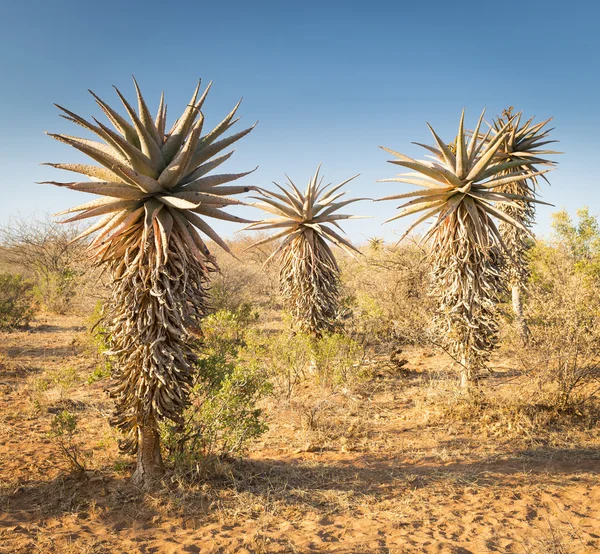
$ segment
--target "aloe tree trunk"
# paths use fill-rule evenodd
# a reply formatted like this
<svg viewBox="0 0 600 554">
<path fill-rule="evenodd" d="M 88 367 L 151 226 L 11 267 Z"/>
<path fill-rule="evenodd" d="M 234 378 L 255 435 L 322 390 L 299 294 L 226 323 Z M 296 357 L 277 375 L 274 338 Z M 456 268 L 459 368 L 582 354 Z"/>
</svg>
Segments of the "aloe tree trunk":
<svg viewBox="0 0 600 554">
<path fill-rule="evenodd" d="M 474 368 L 472 362 L 469 358 L 468 347 L 467 345 L 461 345 L 460 366 L 460 387 L 465 391 L 471 390 L 475 382 L 477 372 Z"/>
<path fill-rule="evenodd" d="M 138 428 L 138 444 L 136 468 L 131 478 L 133 484 L 147 489 L 161 479 L 165 472 L 160 447 L 160 439 L 158 431 L 155 424 L 149 424 Z"/>
</svg>

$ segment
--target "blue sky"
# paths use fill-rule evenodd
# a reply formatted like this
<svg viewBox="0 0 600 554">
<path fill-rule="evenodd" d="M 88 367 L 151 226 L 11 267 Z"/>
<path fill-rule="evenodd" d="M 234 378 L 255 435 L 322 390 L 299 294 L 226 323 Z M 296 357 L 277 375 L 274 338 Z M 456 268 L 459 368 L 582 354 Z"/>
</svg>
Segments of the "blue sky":
<svg viewBox="0 0 600 554">
<path fill-rule="evenodd" d="M 3 131 L 0 135 L 0 225 L 12 217 L 55 212 L 88 199 L 83 195 L 34 182 L 46 180 L 70 180 L 72 175 L 39 164 L 44 161 L 76 162 L 84 159 L 78 152 L 45 136 L 44 131 L 78 134 L 80 129 L 59 118 L 54 101 L 87 118 L 102 115 L 86 89 L 91 89 L 115 107 L 119 105 L 112 84 L 131 98 L 133 73 L 153 110 L 164 88 L 171 117 L 178 115 L 188 101 L 198 77 L 215 82 L 204 109 L 208 124 L 217 122 L 244 96 L 239 127 L 259 121 L 257 128 L 239 143 L 236 153 L 228 162 L 227 173 L 260 167 L 245 183 L 266 186 L 287 174 L 303 186 L 321 161 L 326 180 L 338 182 L 358 172 L 362 175 L 349 186 L 352 196 L 378 197 L 410 190 L 410 185 L 375 182 L 398 173 L 377 145 L 383 145 L 417 158 L 423 154 L 411 141 L 430 143 L 427 121 L 449 142 L 455 134 L 461 109 L 466 106 L 468 123 L 472 125 L 484 106 L 490 119 L 509 104 L 540 119 L 554 116 L 554 137 L 560 140 L 560 165 L 542 191 L 544 200 L 557 206 L 539 208 L 537 234 L 548 234 L 551 211 L 564 207 L 571 211 L 588 204 L 593 214 L 600 213 L 598 166 L 600 143 L 600 34 L 597 30 L 600 5 L 595 1 L 419 2 L 256 1 L 200 2 L 25 0 L 3 4 L 0 26 L 0 119 Z M 401 220 L 381 227 L 383 220 L 393 215 L 396 203 L 362 203 L 353 205 L 354 210 L 374 218 L 348 222 L 345 229 L 357 243 L 375 235 L 393 239 L 409 222 Z M 237 229 L 236 225 L 215 225 L 227 237 Z"/>
</svg>

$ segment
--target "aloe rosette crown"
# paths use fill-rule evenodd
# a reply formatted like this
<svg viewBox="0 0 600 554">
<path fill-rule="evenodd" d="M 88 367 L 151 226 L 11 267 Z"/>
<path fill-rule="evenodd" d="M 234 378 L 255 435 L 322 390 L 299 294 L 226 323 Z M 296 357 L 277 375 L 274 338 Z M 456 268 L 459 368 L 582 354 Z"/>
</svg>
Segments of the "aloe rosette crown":
<svg viewBox="0 0 600 554">
<path fill-rule="evenodd" d="M 471 381 L 482 366 L 495 342 L 497 331 L 494 308 L 495 298 L 501 288 L 500 269 L 501 263 L 500 248 L 504 247 L 495 219 L 528 232 L 523 224 L 500 209 L 500 205 L 515 205 L 518 200 L 535 201 L 531 196 L 502 192 L 501 187 L 540 175 L 546 172 L 532 172 L 530 162 L 498 159 L 497 154 L 507 137 L 510 121 L 501 127 L 493 137 L 491 129 L 487 134 L 480 134 L 483 112 L 469 141 L 465 131 L 463 110 L 453 150 L 429 126 L 435 142 L 434 146 L 419 144 L 431 154 L 431 160 L 416 160 L 386 148 L 395 158 L 391 163 L 413 170 L 383 182 L 402 182 L 419 186 L 422 190 L 390 196 L 379 200 L 411 199 L 399 207 L 401 211 L 387 221 L 418 213 L 417 219 L 410 226 L 406 234 L 427 219 L 435 217 L 434 221 L 423 237 L 423 241 L 432 240 L 433 273 L 433 289 L 440 300 L 436 321 L 440 333 L 452 353 L 465 369 L 463 381 Z"/>
<path fill-rule="evenodd" d="M 359 252 L 347 239 L 336 232 L 332 226 L 343 232 L 338 221 L 361 217 L 337 213 L 339 209 L 361 199 L 339 200 L 346 194 L 340 189 L 359 175 L 354 176 L 335 186 L 323 185 L 323 177 L 319 178 L 320 166 L 309 181 L 304 193 L 288 178 L 287 188 L 274 183 L 280 192 L 259 189 L 260 196 L 253 198 L 260 201 L 253 205 L 274 216 L 248 225 L 245 230 L 278 230 L 275 234 L 252 245 L 256 246 L 280 239 L 281 243 L 265 263 L 278 257 L 280 265 L 280 283 L 282 295 L 297 325 L 303 331 L 316 334 L 333 329 L 338 312 L 339 282 L 339 268 L 334 255 L 328 243 L 334 244 L 351 255 Z"/>
<path fill-rule="evenodd" d="M 541 148 L 547 145 L 558 141 L 548 139 L 552 129 L 545 128 L 551 118 L 537 124 L 533 123 L 533 117 L 521 124 L 521 114 L 513 115 L 513 107 L 506 109 L 492 124 L 492 136 L 497 136 L 503 128 L 507 128 L 495 157 L 495 161 L 515 164 L 504 171 L 504 175 L 509 176 L 516 173 L 529 171 L 540 166 L 553 167 L 557 164 L 545 157 L 561 153 Z M 501 235 L 517 265 L 511 264 L 515 271 L 523 270 L 525 265 L 523 258 L 526 247 L 526 235 L 518 226 L 501 224 L 500 229 Z M 499 209 L 528 228 L 532 225 L 535 213 L 533 204 L 526 198 L 516 199 L 513 203 L 500 205 Z M 538 182 L 535 174 L 528 178 L 509 182 L 498 188 L 499 192 L 530 197 L 535 196 Z M 548 180 L 544 174 L 540 173 L 543 179 Z"/>
<path fill-rule="evenodd" d="M 138 111 L 134 109 L 119 91 L 115 89 L 129 117 L 128 121 L 90 91 L 115 130 L 94 119 L 95 125 L 59 105 L 63 117 L 96 134 L 103 142 L 61 134 L 49 134 L 52 138 L 73 146 L 100 164 L 94 165 L 56 163 L 47 165 L 81 174 L 90 178 L 92 182 L 48 183 L 104 197 L 67 210 L 57 215 L 80 212 L 66 221 L 70 222 L 95 217 L 102 217 L 81 234 L 79 238 L 96 233 L 89 246 L 98 261 L 115 263 L 119 271 L 125 270 L 125 253 L 139 249 L 153 228 L 158 265 L 166 259 L 170 237 L 173 229 L 201 264 L 209 253 L 198 231 L 207 236 L 223 248 L 229 250 L 224 242 L 205 220 L 211 218 L 244 223 L 248 222 L 221 209 L 241 202 L 229 196 L 248 191 L 248 186 L 221 186 L 251 173 L 207 175 L 230 158 L 233 152 L 214 157 L 251 131 L 252 127 L 220 140 L 216 140 L 239 120 L 234 117 L 240 103 L 209 133 L 202 135 L 204 116 L 200 111 L 210 88 L 210 83 L 199 99 L 200 82 L 185 111 L 169 131 L 165 132 L 167 108 L 162 95 L 156 118 L 152 117 L 135 79 Z"/>
<path fill-rule="evenodd" d="M 95 119 L 93 123 L 60 106 L 64 118 L 97 135 L 101 141 L 61 134 L 50 134 L 54 139 L 72 146 L 92 158 L 98 165 L 54 163 L 50 166 L 87 176 L 90 181 L 51 184 L 101 196 L 96 200 L 67 210 L 61 214 L 75 214 L 67 222 L 99 217 L 78 238 L 88 237 L 91 258 L 109 269 L 113 280 L 107 320 L 114 363 L 113 378 L 117 408 L 113 422 L 127 435 L 121 445 L 128 452 L 138 451 L 137 477 L 143 481 L 145 473 L 152 472 L 152 460 L 159 456 L 157 422 L 168 419 L 178 422 L 186 405 L 196 359 L 189 343 L 189 329 L 197 325 L 206 310 L 206 289 L 210 272 L 217 267 L 202 237 L 207 237 L 228 251 L 227 245 L 206 221 L 210 218 L 245 223 L 249 221 L 228 213 L 224 208 L 242 203 L 231 197 L 247 191 L 254 187 L 227 184 L 248 174 L 213 174 L 214 170 L 231 157 L 232 153 L 218 154 L 251 131 L 252 127 L 227 137 L 221 138 L 238 120 L 235 115 L 240 103 L 210 132 L 203 134 L 204 117 L 201 110 L 210 86 L 199 97 L 200 83 L 180 118 L 166 131 L 167 108 L 162 94 L 157 114 L 153 118 L 134 78 L 137 101 L 137 112 L 116 88 L 129 121 L 93 93 L 94 98 L 113 128 Z"/>
<path fill-rule="evenodd" d="M 548 166 L 552 167 L 556 164 L 546 157 L 560 153 L 543 148 L 558 141 L 549 139 L 552 129 L 546 127 L 551 119 L 534 124 L 533 117 L 522 123 L 520 114 L 513 116 L 513 108 L 510 107 L 492 123 L 492 133 L 496 134 L 508 123 L 508 129 L 496 155 L 496 160 L 517 163 L 517 167 L 506 170 L 506 175 L 525 170 L 529 167 Z M 513 306 L 523 339 L 527 340 L 529 332 L 523 315 L 521 303 L 521 289 L 528 276 L 526 255 L 532 243 L 526 232 L 516 226 L 501 223 L 499 227 L 500 234 L 511 256 L 505 267 L 506 277 L 512 289 Z M 529 229 L 533 224 L 535 216 L 535 205 L 526 199 L 518 199 L 512 204 L 499 205 L 499 209 Z M 510 182 L 500 187 L 499 192 L 528 196 L 535 196 L 538 186 L 538 179 L 534 176 L 528 179 Z M 541 176 L 547 181 L 546 176 Z"/>
</svg>

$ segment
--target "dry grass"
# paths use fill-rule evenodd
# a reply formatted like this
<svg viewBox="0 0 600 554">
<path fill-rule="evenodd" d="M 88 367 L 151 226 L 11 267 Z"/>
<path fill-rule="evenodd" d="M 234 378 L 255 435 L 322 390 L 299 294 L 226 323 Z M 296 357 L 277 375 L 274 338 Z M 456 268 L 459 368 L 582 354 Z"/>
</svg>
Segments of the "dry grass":
<svg viewBox="0 0 600 554">
<path fill-rule="evenodd" d="M 408 361 L 401 369 L 380 357 L 371 361 L 370 377 L 349 387 L 318 388 L 309 381 L 299 385 L 289 402 L 277 395 L 267 401 L 270 429 L 242 460 L 216 460 L 207 480 L 189 482 L 173 471 L 163 487 L 148 495 L 128 483 L 133 460 L 118 454 L 115 435 L 106 422 L 110 407 L 102 381 L 87 384 L 96 362 L 87 348 L 83 322 L 75 317 L 53 316 L 36 322 L 30 331 L 2 335 L 0 354 L 0 391 L 3 408 L 0 418 L 0 552 L 290 552 L 514 552 L 531 553 L 592 552 L 600 547 L 600 494 L 596 486 L 600 464 L 598 426 L 584 416 L 558 414 L 548 420 L 544 413 L 535 417 L 514 399 L 520 380 L 506 370 L 486 381 L 486 400 L 478 403 L 457 395 L 448 358 L 417 346 L 406 347 L 401 356 Z M 73 438 L 86 468 L 85 474 L 74 473 L 48 432 L 55 415 L 66 409 L 77 417 L 79 432 Z M 498 354 L 493 364 L 510 368 L 512 361 Z"/>
</svg>

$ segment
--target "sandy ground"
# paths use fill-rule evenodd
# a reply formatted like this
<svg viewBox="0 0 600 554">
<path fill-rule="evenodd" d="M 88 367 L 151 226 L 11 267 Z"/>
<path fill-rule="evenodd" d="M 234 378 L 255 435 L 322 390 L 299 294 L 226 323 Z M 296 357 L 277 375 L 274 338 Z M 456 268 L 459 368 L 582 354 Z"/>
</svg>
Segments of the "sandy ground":
<svg viewBox="0 0 600 554">
<path fill-rule="evenodd" d="M 106 422 L 111 409 L 102 381 L 87 383 L 98 361 L 87 345 L 81 318 L 50 316 L 38 319 L 29 331 L 0 334 L 0 552 L 177 553 L 353 552 L 358 553 L 481 553 L 488 552 L 567 553 L 600 552 L 600 435 L 598 427 L 554 430 L 541 436 L 516 435 L 457 421 L 442 422 L 432 418 L 426 403 L 415 400 L 427 395 L 428 372 L 439 360 L 418 348 L 405 352 L 414 379 L 383 372 L 362 391 L 322 397 L 307 391 L 305 406 L 272 399 L 268 407 L 270 431 L 252 446 L 245 459 L 221 463 L 206 481 L 191 483 L 173 477 L 158 491 L 146 494 L 127 483 L 132 460 L 117 453 L 115 435 Z M 65 408 L 79 417 L 77 444 L 87 471 L 83 474 L 73 473 L 55 441 L 47 436 L 53 416 Z"/>
</svg>

